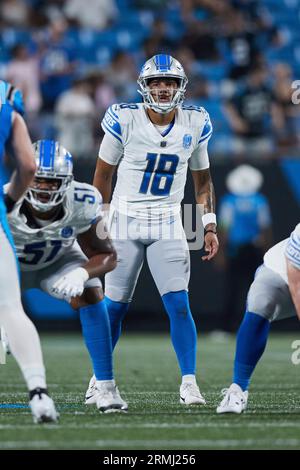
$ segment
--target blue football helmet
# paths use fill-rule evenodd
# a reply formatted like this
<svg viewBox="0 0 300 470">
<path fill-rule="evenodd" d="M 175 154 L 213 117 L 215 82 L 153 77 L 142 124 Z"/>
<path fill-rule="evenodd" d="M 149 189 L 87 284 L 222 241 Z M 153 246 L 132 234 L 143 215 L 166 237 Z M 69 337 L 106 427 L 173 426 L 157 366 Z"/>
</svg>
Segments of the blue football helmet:
<svg viewBox="0 0 300 470">
<path fill-rule="evenodd" d="M 166 114 L 178 106 L 183 102 L 187 84 L 188 82 L 185 72 L 181 64 L 176 59 L 169 55 L 165 54 L 160 54 L 154 56 L 147 61 L 143 66 L 137 81 L 140 87 L 138 91 L 142 96 L 146 106 L 161 114 Z M 170 102 L 164 103 L 155 100 L 152 95 L 149 86 L 149 81 L 153 79 L 157 79 L 159 78 L 171 78 L 177 80 L 178 87 Z"/>
<path fill-rule="evenodd" d="M 33 144 L 37 169 L 33 183 L 29 188 L 25 196 L 25 200 L 33 207 L 37 210 L 42 212 L 46 212 L 62 203 L 66 192 L 69 188 L 73 179 L 73 160 L 72 156 L 59 142 L 51 140 L 39 140 Z M 55 181 L 57 188 L 41 189 L 37 188 L 39 180 L 44 180 L 48 182 L 50 187 Z M 48 196 L 45 201 L 45 195 Z"/>
</svg>

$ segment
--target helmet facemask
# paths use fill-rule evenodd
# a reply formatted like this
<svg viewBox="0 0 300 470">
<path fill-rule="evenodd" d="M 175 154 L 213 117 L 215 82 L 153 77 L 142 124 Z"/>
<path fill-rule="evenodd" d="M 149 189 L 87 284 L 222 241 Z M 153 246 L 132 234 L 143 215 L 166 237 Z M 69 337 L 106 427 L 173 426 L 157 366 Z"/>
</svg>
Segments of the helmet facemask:
<svg viewBox="0 0 300 470">
<path fill-rule="evenodd" d="M 182 104 L 185 96 L 186 86 L 188 81 L 183 68 L 177 60 L 170 56 L 162 54 L 158 54 L 160 55 L 154 56 L 145 63 L 138 78 L 137 82 L 140 88 L 138 91 L 142 96 L 146 107 L 152 109 L 156 112 L 162 114 L 166 114 Z M 176 80 L 177 86 L 170 101 L 168 102 L 161 102 L 153 97 L 153 91 L 149 85 L 152 80 L 162 80 L 164 79 L 169 79 Z"/>
<path fill-rule="evenodd" d="M 169 102 L 159 102 L 159 96 L 160 90 L 150 89 L 150 83 L 154 80 L 160 80 L 164 78 L 160 76 L 145 79 L 141 78 L 138 82 L 140 86 L 141 90 L 137 90 L 143 97 L 144 102 L 147 107 L 154 110 L 156 112 L 162 114 L 167 114 L 178 106 L 183 102 L 185 93 L 187 80 L 182 79 L 177 77 L 172 77 L 168 75 L 165 79 L 171 79 L 176 80 L 177 84 L 177 88 L 171 88 L 173 95 Z M 157 99 L 153 96 L 157 93 Z"/>
<path fill-rule="evenodd" d="M 46 176 L 44 177 L 39 175 L 35 177 L 33 184 L 29 188 L 25 196 L 25 200 L 35 209 L 40 212 L 47 212 L 56 207 L 60 205 L 63 201 L 66 192 L 69 188 L 73 178 L 72 176 L 58 177 L 53 177 Z M 38 180 L 46 181 L 50 184 L 53 183 L 53 188 L 56 182 L 57 184 L 57 189 L 47 188 L 47 189 L 38 187 L 41 182 Z M 44 195 L 48 196 L 48 199 L 42 200 L 41 199 Z"/>
</svg>

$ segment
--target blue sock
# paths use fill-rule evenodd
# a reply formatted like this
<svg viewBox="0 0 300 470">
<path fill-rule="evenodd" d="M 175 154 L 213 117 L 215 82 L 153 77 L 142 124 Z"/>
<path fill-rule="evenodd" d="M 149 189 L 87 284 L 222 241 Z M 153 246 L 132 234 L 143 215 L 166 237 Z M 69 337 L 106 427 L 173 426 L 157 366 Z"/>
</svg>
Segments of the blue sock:
<svg viewBox="0 0 300 470">
<path fill-rule="evenodd" d="M 129 303 L 119 302 L 114 301 L 110 299 L 106 295 L 105 302 L 107 307 L 109 318 L 111 331 L 112 343 L 112 349 L 114 350 L 116 344 L 121 334 L 121 330 L 122 322 L 129 308 Z"/>
<path fill-rule="evenodd" d="M 113 379 L 112 351 L 110 325 L 109 324 L 109 319 L 105 302 L 102 300 L 96 304 L 90 305 L 79 309 L 80 319 L 84 338 L 93 366 L 95 376 L 97 380 L 109 380 Z"/>
<path fill-rule="evenodd" d="M 194 321 L 190 309 L 188 295 L 186 291 L 171 292 L 162 296 L 163 303 L 168 314 L 170 322 L 171 338 L 178 360 L 182 375 L 195 374 L 196 366 L 197 333 Z"/>
<path fill-rule="evenodd" d="M 237 335 L 236 352 L 234 364 L 234 369 L 233 382 L 239 385 L 244 392 L 248 388 L 251 376 L 255 368 L 265 349 L 268 337 L 270 326 L 270 324 L 268 320 L 257 314 L 246 311 L 245 315 Z"/>
</svg>

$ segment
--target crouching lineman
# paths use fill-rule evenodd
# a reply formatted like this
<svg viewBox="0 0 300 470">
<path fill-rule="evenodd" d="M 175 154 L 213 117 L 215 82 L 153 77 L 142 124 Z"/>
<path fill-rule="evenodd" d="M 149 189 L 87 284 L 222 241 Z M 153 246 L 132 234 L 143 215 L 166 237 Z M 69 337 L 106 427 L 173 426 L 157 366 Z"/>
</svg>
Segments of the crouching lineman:
<svg viewBox="0 0 300 470">
<path fill-rule="evenodd" d="M 300 224 L 298 224 L 291 236 L 272 247 L 264 256 L 264 264 L 258 268 L 254 281 L 250 288 L 247 299 L 247 310 L 237 335 L 236 353 L 234 363 L 233 382 L 229 388 L 224 390 L 224 397 L 217 409 L 217 413 L 242 413 L 247 406 L 249 382 L 254 370 L 264 351 L 267 341 L 271 322 L 297 315 L 300 321 Z"/>
<path fill-rule="evenodd" d="M 73 169 L 72 156 L 57 142 L 49 140 L 42 140 L 33 144 L 37 166 L 37 171 L 33 181 L 25 195 L 15 206 L 9 217 L 10 226 L 15 242 L 17 254 L 21 269 L 21 285 L 22 291 L 33 288 L 39 288 L 56 298 L 68 301 L 74 309 L 78 309 L 84 338 L 93 366 L 94 373 L 96 377 L 94 402 L 101 412 L 127 411 L 127 404 L 121 399 L 113 377 L 111 335 L 107 310 L 104 301 L 99 277 L 114 269 L 116 264 L 116 254 L 101 217 L 102 200 L 98 191 L 91 185 L 73 181 Z"/>
</svg>

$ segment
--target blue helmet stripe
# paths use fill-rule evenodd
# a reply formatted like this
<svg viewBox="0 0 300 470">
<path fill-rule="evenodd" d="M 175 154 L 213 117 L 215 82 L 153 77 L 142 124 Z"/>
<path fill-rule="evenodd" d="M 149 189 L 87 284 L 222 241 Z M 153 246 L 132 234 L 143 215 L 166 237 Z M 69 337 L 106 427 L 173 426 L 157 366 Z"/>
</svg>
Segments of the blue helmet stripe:
<svg viewBox="0 0 300 470">
<path fill-rule="evenodd" d="M 160 72 L 165 72 L 170 71 L 171 62 L 171 58 L 169 55 L 163 54 L 158 54 L 160 55 L 156 55 L 154 59 L 156 67 Z"/>
<path fill-rule="evenodd" d="M 54 164 L 55 152 L 55 142 L 50 140 L 43 140 L 40 145 L 39 160 L 39 164 L 41 167 L 52 168 L 53 168 Z"/>
</svg>

